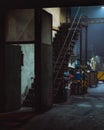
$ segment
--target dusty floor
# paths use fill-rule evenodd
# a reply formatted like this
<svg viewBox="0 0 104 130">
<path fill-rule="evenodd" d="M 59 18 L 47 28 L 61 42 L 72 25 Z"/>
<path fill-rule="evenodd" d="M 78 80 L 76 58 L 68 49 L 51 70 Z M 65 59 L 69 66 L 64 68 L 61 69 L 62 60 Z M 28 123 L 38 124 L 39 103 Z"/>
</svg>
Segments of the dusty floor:
<svg viewBox="0 0 104 130">
<path fill-rule="evenodd" d="M 69 97 L 66 103 L 58 104 L 53 105 L 53 108 L 47 112 L 45 112 L 45 113 L 32 118 L 21 130 L 104 130 L 104 84 L 102 83 L 101 83 L 95 88 L 93 87 L 88 89 L 88 94 L 87 94 L 83 96 L 69 96 Z"/>
<path fill-rule="evenodd" d="M 48 111 L 42 114 L 32 116 L 34 118 L 29 118 L 28 122 L 27 119 L 27 117 L 20 120 L 19 123 L 21 124 L 20 127 L 6 127 L 6 126 L 2 129 L 2 127 L 0 127 L 0 130 L 100 130 L 104 130 L 104 83 L 100 83 L 96 86 L 98 87 L 90 87 L 88 88 L 88 92 L 86 95 L 80 96 L 68 96 L 68 100 L 66 102 L 58 104 L 54 104 L 52 108 Z M 17 126 L 15 125 L 12 120 L 11 124 Z M 28 115 L 30 116 L 32 115 Z"/>
</svg>

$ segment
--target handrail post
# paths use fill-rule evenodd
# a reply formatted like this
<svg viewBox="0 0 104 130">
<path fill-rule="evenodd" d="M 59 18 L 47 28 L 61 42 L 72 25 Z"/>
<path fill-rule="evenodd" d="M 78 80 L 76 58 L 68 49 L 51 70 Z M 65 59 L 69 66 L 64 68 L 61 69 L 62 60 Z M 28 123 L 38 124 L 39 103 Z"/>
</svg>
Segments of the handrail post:
<svg viewBox="0 0 104 130">
<path fill-rule="evenodd" d="M 82 91 L 82 86 L 83 88 L 82 83 L 82 29 L 81 27 L 80 34 L 80 79 L 81 89 Z"/>
<path fill-rule="evenodd" d="M 87 65 L 87 60 L 88 56 L 87 58 L 88 53 L 87 55 L 88 42 L 88 27 L 86 27 L 85 30 L 86 35 L 85 46 L 85 65 Z"/>
</svg>

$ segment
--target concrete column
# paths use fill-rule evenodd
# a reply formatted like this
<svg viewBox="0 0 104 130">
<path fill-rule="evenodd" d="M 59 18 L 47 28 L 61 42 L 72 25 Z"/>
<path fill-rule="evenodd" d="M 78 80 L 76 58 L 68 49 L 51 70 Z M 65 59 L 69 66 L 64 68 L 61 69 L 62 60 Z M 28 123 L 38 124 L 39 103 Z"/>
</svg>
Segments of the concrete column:
<svg viewBox="0 0 104 130">
<path fill-rule="evenodd" d="M 41 109 L 46 109 L 52 106 L 52 16 L 48 13 L 47 12 L 40 9 L 36 9 L 35 12 L 35 43 L 36 41 L 35 45 L 36 51 L 35 49 L 36 54 L 35 61 L 36 61 L 35 65 L 36 69 L 35 67 L 36 73 L 35 71 L 36 77 L 37 87 L 35 88 L 36 98 L 36 109 L 40 110 Z"/>
<path fill-rule="evenodd" d="M 4 23 L 5 14 L 3 10 L 1 10 L 0 13 L 0 112 L 3 112 L 4 110 L 5 104 L 4 103 L 5 99 L 4 88 L 4 75 L 5 77 L 4 72 L 4 51 L 5 39 L 5 35 L 4 37 L 5 31 L 4 25 L 5 21 Z"/>
<path fill-rule="evenodd" d="M 41 90 L 41 94 L 42 108 L 45 109 L 46 109 L 52 106 L 52 86 L 53 88 L 52 83 L 52 73 L 53 75 L 52 71 L 53 73 L 52 66 L 52 15 L 46 12 L 47 11 L 42 11 L 42 26 L 41 24 L 42 30 L 42 36 L 41 34 L 42 39 L 41 54 L 41 69 L 42 69 L 41 73 L 42 71 L 41 76 L 42 76 L 41 79 L 42 84 L 41 88 L 42 86 Z"/>
<path fill-rule="evenodd" d="M 36 84 L 35 89 L 35 99 L 34 106 L 37 111 L 39 111 L 41 108 L 41 84 L 42 86 L 41 79 L 41 9 L 39 8 L 37 9 L 36 7 L 35 12 L 35 17 L 34 15 L 35 19 L 35 51 L 34 49 L 35 55 L 35 77 L 36 81 L 35 79 Z"/>
</svg>

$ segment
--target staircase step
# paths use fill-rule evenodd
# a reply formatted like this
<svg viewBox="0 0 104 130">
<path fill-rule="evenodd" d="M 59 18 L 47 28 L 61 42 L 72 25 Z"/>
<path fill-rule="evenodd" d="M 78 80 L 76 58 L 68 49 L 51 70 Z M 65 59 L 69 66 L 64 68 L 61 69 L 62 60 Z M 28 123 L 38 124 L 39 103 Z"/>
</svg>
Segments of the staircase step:
<svg viewBox="0 0 104 130">
<path fill-rule="evenodd" d="M 28 99 L 23 102 L 23 106 L 32 107 L 35 103 L 36 102 Z"/>
<path fill-rule="evenodd" d="M 72 42 L 70 43 L 75 43 L 77 41 L 74 39 L 70 41 Z"/>
<path fill-rule="evenodd" d="M 65 29 L 66 27 L 66 29 L 70 27 L 70 23 L 63 23 L 59 28 L 59 29 L 63 29 L 64 28 Z"/>
<path fill-rule="evenodd" d="M 75 31 L 80 32 L 81 30 L 81 28 L 70 28 L 67 30 L 71 31 Z"/>
<path fill-rule="evenodd" d="M 30 88 L 29 91 L 29 93 L 33 93 L 31 94 L 35 93 L 35 89 L 34 88 Z"/>
<path fill-rule="evenodd" d="M 34 81 L 31 85 L 31 88 L 34 88 L 36 85 L 36 80 L 34 84 Z"/>
<path fill-rule="evenodd" d="M 64 72 L 66 69 L 66 65 L 65 67 L 61 67 L 61 71 Z M 57 73 L 59 69 L 60 68 L 55 68 L 54 71 L 54 73 Z"/>
<path fill-rule="evenodd" d="M 81 30 L 78 30 L 80 28 L 77 28 L 77 31 L 75 34 L 74 39 L 71 41 L 70 41 L 74 30 L 74 27 L 70 32 L 68 38 L 67 37 L 66 42 L 61 54 L 59 58 L 55 68 L 54 69 L 53 76 L 54 80 L 59 69 L 61 63 L 63 59 L 63 55 L 64 57 L 65 55 L 64 60 L 61 67 L 56 80 L 55 81 L 53 88 L 53 97 L 57 95 L 57 92 L 60 90 L 58 89 L 64 85 L 64 78 L 63 80 L 64 72 L 68 67 L 68 63 L 71 53 L 72 55 L 73 48 L 75 44 L 78 34 L 78 32 Z M 53 46 L 53 65 L 55 65 L 55 61 L 56 61 L 62 46 L 63 46 L 64 42 L 69 30 L 70 30 L 70 24 L 63 24 L 60 28 L 59 26 L 59 30 L 57 34 L 55 36 L 57 37 L 54 39 Z M 68 50 L 68 46 L 71 47 Z M 70 42 L 70 46 L 69 45 Z"/>
<path fill-rule="evenodd" d="M 26 96 L 26 100 L 29 99 L 29 100 L 33 100 L 35 98 L 35 94 L 29 94 Z"/>
<path fill-rule="evenodd" d="M 86 22 L 81 22 L 81 26 L 86 27 L 88 27 L 88 23 Z"/>
</svg>

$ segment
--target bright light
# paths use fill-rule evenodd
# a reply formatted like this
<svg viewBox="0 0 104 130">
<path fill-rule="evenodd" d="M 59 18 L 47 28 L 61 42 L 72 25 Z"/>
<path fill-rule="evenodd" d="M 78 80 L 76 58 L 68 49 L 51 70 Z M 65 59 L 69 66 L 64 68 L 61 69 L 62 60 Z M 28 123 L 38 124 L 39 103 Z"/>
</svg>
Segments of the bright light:
<svg viewBox="0 0 104 130">
<path fill-rule="evenodd" d="M 104 6 L 101 7 L 104 9 Z"/>
</svg>

